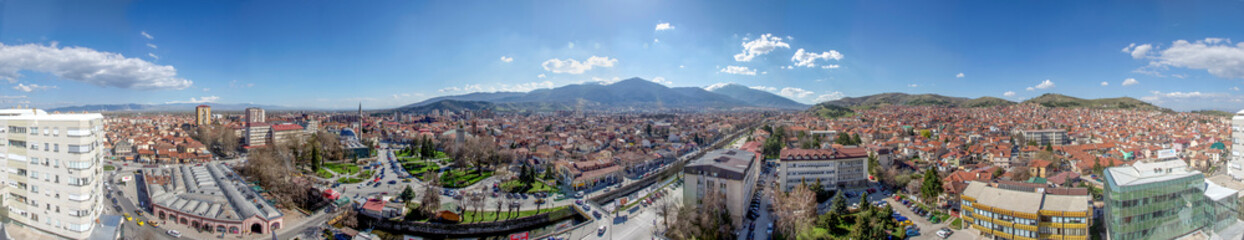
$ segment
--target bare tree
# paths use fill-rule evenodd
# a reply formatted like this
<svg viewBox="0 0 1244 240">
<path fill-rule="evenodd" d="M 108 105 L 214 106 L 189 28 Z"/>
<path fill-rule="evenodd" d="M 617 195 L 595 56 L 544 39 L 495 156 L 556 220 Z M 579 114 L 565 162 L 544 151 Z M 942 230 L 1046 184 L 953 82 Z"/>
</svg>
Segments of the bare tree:
<svg viewBox="0 0 1244 240">
<path fill-rule="evenodd" d="M 420 204 L 420 210 L 428 216 L 432 216 L 440 207 L 440 191 L 439 177 L 435 171 L 429 171 L 424 173 L 424 177 L 426 186 Z"/>
<path fill-rule="evenodd" d="M 810 190 L 807 186 L 801 184 L 785 194 L 777 194 L 777 202 L 775 211 L 776 219 L 775 227 L 780 231 L 788 236 L 794 236 L 797 232 L 806 230 L 811 227 L 815 218 L 816 210 L 815 193 Z"/>
<path fill-rule="evenodd" d="M 677 205 L 669 198 L 663 198 L 658 201 L 656 208 L 656 214 L 662 218 L 662 226 L 665 226 L 668 230 L 670 214 L 671 215 L 677 212 Z"/>
<path fill-rule="evenodd" d="M 477 219 L 482 217 L 481 210 L 485 205 L 485 198 L 484 194 L 480 193 L 469 193 L 466 198 L 468 205 L 475 208 L 475 216 Z"/>
<path fill-rule="evenodd" d="M 501 209 L 505 206 L 505 200 L 499 197 L 493 198 L 496 207 L 494 215 L 495 215 L 494 220 L 495 221 L 499 220 L 500 218 L 500 213 Z"/>
</svg>

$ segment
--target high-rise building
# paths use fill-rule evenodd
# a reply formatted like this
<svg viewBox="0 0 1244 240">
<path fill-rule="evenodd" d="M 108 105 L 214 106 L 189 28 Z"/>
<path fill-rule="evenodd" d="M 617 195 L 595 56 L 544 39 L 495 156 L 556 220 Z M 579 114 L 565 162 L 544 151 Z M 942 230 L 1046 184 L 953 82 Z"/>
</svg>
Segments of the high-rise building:
<svg viewBox="0 0 1244 240">
<path fill-rule="evenodd" d="M 715 198 L 723 203 L 731 217 L 733 226 L 740 227 L 748 210 L 747 206 L 756 190 L 756 182 L 760 171 L 758 153 L 737 149 L 719 149 L 707 153 L 701 157 L 689 163 L 683 170 L 685 174 L 686 184 L 683 197 L 685 206 L 693 206 L 703 203 L 705 198 Z"/>
<path fill-rule="evenodd" d="M 0 156 L 6 159 L 3 168 L 8 173 L 3 176 L 5 184 L 3 205 L 8 211 L 8 218 L 23 225 L 60 237 L 72 239 L 85 239 L 91 236 L 97 218 L 104 212 L 101 165 L 102 158 L 101 143 L 103 120 L 102 114 L 49 114 L 44 111 L 35 109 L 0 109 L 0 136 L 8 139 L 0 139 Z"/>
<path fill-rule="evenodd" d="M 1104 172 L 1106 183 L 1104 190 L 1104 200 L 1106 207 L 1103 219 L 1110 239 L 1174 239 L 1183 236 L 1190 236 L 1215 234 L 1236 222 L 1236 198 L 1238 192 L 1207 181 L 1201 172 L 1188 168 L 1188 164 L 1169 153 L 1160 153 L 1160 159 L 1139 161 L 1130 166 L 1111 167 Z"/>
<path fill-rule="evenodd" d="M 1241 110 L 1234 115 L 1231 120 L 1231 136 L 1232 145 L 1227 169 L 1230 176 L 1237 181 L 1244 180 L 1244 142 L 1240 142 L 1244 139 L 1244 110 Z"/>
<path fill-rule="evenodd" d="M 1002 181 L 993 185 L 983 182 L 971 181 L 960 196 L 964 219 L 968 225 L 977 230 L 987 239 L 1088 239 L 1091 234 L 1089 230 L 1092 219 L 1091 196 L 1086 188 L 1045 188 L 1044 185 Z"/>
<path fill-rule="evenodd" d="M 201 126 L 210 125 L 212 122 L 211 107 L 207 105 L 198 105 L 195 110 L 196 113 L 195 118 L 195 124 Z"/>
<path fill-rule="evenodd" d="M 847 187 L 864 185 L 867 181 L 867 160 L 868 154 L 865 148 L 841 148 L 839 149 L 782 149 L 780 155 L 780 186 L 783 191 L 789 191 L 800 184 L 805 183 L 811 185 L 820 180 L 824 189 L 836 189 L 840 186 Z"/>
<path fill-rule="evenodd" d="M 255 107 L 245 108 L 245 117 L 246 123 L 261 123 L 265 122 L 265 114 L 263 109 Z"/>
<path fill-rule="evenodd" d="M 1070 140 L 1067 135 L 1067 131 L 1063 129 L 1043 129 L 1041 130 L 1023 130 L 1022 135 L 1026 141 L 1035 142 L 1039 145 L 1044 146 L 1048 145 L 1051 146 L 1057 146 L 1069 144 Z"/>
</svg>

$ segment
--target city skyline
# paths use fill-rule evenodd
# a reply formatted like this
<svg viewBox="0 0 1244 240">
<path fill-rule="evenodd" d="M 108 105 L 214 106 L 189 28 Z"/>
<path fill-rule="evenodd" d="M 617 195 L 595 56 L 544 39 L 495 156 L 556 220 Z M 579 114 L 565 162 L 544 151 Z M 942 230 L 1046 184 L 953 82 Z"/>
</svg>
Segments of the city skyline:
<svg viewBox="0 0 1244 240">
<path fill-rule="evenodd" d="M 545 3 L 495 2 L 471 4 L 404 2 L 374 4 L 334 3 L 312 6 L 272 2 L 209 4 L 198 3 L 44 2 L 5 2 L 0 27 L 0 77 L 10 82 L 0 91 L 5 104 L 43 107 L 135 103 L 248 103 L 322 109 L 351 109 L 361 102 L 368 109 L 392 108 L 439 96 L 498 91 L 527 91 L 590 82 L 609 82 L 638 77 L 672 87 L 709 87 L 731 82 L 777 94 L 805 104 L 888 92 L 925 93 L 974 98 L 988 95 L 1018 102 L 1050 92 L 1085 98 L 1132 97 L 1177 110 L 1213 109 L 1234 110 L 1244 99 L 1238 90 L 1244 77 L 1244 44 L 1239 32 L 1226 23 L 1243 21 L 1244 2 L 1222 2 L 1101 4 L 1097 3 L 1042 4 L 1009 2 L 980 4 L 793 2 L 756 6 L 738 2 L 674 2 L 641 1 L 620 3 L 549 2 Z"/>
</svg>

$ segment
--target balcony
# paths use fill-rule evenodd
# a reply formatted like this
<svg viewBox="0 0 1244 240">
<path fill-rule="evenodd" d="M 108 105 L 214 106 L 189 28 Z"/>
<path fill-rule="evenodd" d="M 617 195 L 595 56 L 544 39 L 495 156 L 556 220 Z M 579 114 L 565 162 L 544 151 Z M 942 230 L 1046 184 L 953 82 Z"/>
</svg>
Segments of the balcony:
<svg viewBox="0 0 1244 240">
<path fill-rule="evenodd" d="M 67 194 L 67 199 L 74 201 L 80 201 L 78 202 L 86 201 L 90 200 L 92 198 L 92 194 Z"/>
<path fill-rule="evenodd" d="M 93 165 L 93 163 L 89 161 L 70 161 L 66 163 L 66 167 L 69 169 L 74 170 L 85 170 L 91 168 Z"/>
<path fill-rule="evenodd" d="M 68 147 L 67 152 L 77 154 L 88 153 L 94 149 L 89 145 L 68 145 Z"/>
<path fill-rule="evenodd" d="M 92 136 L 93 132 L 89 129 L 70 129 L 66 131 L 66 135 L 70 137 L 83 137 Z"/>
</svg>

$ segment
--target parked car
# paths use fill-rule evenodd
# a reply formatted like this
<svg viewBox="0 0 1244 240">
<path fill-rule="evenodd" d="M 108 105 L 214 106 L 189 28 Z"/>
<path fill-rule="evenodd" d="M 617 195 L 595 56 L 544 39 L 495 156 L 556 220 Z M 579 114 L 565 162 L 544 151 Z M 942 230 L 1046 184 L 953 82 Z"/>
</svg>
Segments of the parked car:
<svg viewBox="0 0 1244 240">
<path fill-rule="evenodd" d="M 171 236 L 175 238 L 179 238 L 182 236 L 180 232 L 176 230 L 168 230 L 166 233 Z"/>
</svg>

